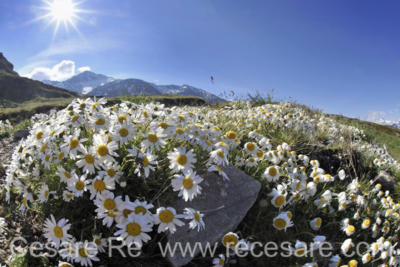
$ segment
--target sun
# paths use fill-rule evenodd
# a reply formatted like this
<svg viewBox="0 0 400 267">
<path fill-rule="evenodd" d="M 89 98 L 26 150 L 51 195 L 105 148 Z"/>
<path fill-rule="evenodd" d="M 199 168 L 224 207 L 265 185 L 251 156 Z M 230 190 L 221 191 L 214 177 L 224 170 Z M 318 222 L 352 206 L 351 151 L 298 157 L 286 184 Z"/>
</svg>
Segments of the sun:
<svg viewBox="0 0 400 267">
<path fill-rule="evenodd" d="M 71 23 L 72 20 L 77 16 L 76 3 L 75 3 L 71 0 L 52 0 L 54 1 L 49 3 L 49 14 L 52 18 L 54 20 L 60 22 L 66 22 Z"/>
<path fill-rule="evenodd" d="M 79 2 L 72 0 L 43 0 L 43 6 L 40 7 L 41 10 L 43 10 L 43 14 L 35 20 L 47 20 L 49 25 L 52 24 L 54 25 L 54 36 L 58 31 L 62 24 L 67 31 L 71 27 L 79 33 L 77 26 L 77 21 L 82 20 L 79 16 L 80 12 L 81 13 L 89 12 L 78 7 L 83 2 Z"/>
</svg>

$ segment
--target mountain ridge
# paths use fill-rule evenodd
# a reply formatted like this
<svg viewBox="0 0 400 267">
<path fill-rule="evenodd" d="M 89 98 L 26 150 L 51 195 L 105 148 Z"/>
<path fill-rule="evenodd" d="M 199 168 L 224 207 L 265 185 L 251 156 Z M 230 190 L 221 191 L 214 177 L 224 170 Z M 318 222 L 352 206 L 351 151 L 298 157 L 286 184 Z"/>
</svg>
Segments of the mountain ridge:
<svg viewBox="0 0 400 267">
<path fill-rule="evenodd" d="M 116 96 L 136 95 L 140 94 L 149 95 L 159 95 L 163 94 L 187 96 L 195 96 L 200 97 L 211 103 L 217 103 L 225 101 L 225 100 L 203 89 L 185 84 L 181 85 L 168 84 L 170 85 L 159 85 L 136 78 L 120 79 L 116 79 L 112 77 L 90 71 L 85 71 L 74 76 L 62 82 L 56 81 L 42 81 L 48 84 L 59 87 L 76 92 L 92 96 L 105 96 L 109 97 Z"/>
</svg>

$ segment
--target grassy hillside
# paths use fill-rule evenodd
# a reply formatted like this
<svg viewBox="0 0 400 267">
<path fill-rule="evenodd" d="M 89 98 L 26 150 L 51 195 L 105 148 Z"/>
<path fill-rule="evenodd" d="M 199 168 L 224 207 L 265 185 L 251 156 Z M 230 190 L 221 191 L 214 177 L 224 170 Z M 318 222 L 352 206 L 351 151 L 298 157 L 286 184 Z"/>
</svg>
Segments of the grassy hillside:
<svg viewBox="0 0 400 267">
<path fill-rule="evenodd" d="M 47 98 L 39 97 L 32 100 L 21 103 L 16 103 L 8 101 L 7 107 L 0 107 L 0 120 L 8 120 L 15 124 L 21 121 L 28 119 L 35 114 L 40 113 L 46 113 L 52 109 L 59 109 L 64 108 L 69 104 L 70 104 L 73 98 Z M 121 103 L 123 100 L 135 103 L 141 104 L 153 102 L 157 102 L 169 106 L 176 105 L 180 106 L 185 105 L 204 105 L 207 103 L 202 98 L 187 96 L 165 95 L 150 96 L 146 95 L 145 96 L 139 95 L 137 96 L 131 96 L 107 98 L 109 104 L 114 104 Z"/>
<path fill-rule="evenodd" d="M 343 116 L 337 115 L 329 115 L 335 119 L 339 122 L 347 125 L 356 127 L 363 131 L 367 138 L 372 142 L 376 142 L 387 147 L 388 152 L 398 161 L 400 161 L 400 130 L 390 126 L 386 126 L 374 123 L 352 118 L 348 118 Z"/>
<path fill-rule="evenodd" d="M 19 231 L 9 230 L 8 238 L 22 234 L 30 240 L 46 241 L 54 229 L 43 227 L 45 221 L 54 215 L 56 221 L 68 218 L 68 229 L 64 230 L 78 241 L 69 240 L 74 246 L 93 239 L 93 235 L 101 234 L 103 238 L 119 236 L 126 230 L 132 236 L 138 235 L 125 225 L 138 226 L 146 231 L 149 238 L 143 241 L 143 256 L 134 259 L 137 266 L 167 266 L 168 261 L 162 257 L 157 244 L 167 242 L 167 229 L 161 225 L 162 220 L 169 222 L 177 213 L 187 225 L 194 217 L 186 217 L 186 211 L 175 204 L 182 197 L 189 207 L 195 208 L 182 191 L 201 201 L 206 194 L 202 191 L 188 191 L 202 183 L 205 171 L 214 171 L 222 177 L 215 177 L 222 189 L 231 182 L 225 178 L 224 165 L 231 164 L 260 182 L 261 186 L 256 202 L 236 228 L 219 232 L 217 254 L 224 253 L 228 242 L 241 239 L 246 242 L 277 243 L 288 242 L 296 253 L 290 257 L 281 256 L 256 258 L 249 255 L 242 259 L 231 255 L 226 260 L 240 261 L 240 266 L 328 266 L 328 261 L 353 266 L 361 263 L 386 264 L 390 258 L 369 254 L 368 248 L 387 240 L 380 253 L 386 253 L 397 240 L 397 230 L 400 226 L 398 186 L 374 183 L 379 172 L 400 167 L 375 141 L 388 145 L 398 140 L 397 132 L 390 128 L 342 117 L 327 115 L 300 105 L 288 103 L 253 105 L 242 102 L 232 102 L 225 105 L 183 106 L 146 104 L 150 97 L 123 99 L 130 101 L 119 105 L 120 99 L 110 99 L 109 104 L 90 101 L 75 102 L 59 114 L 52 114 L 35 119 L 31 126 L 31 134 L 26 141 L 17 146 L 6 176 L 6 188 L 11 198 L 11 203 L 0 202 L 7 223 L 16 222 L 21 226 Z M 93 266 L 132 266 L 132 259 L 115 255 L 111 258 L 99 250 L 96 258 Z M 299 257 L 309 252 L 305 244 L 324 239 L 332 245 L 332 257 L 324 258 L 317 254 L 309 254 L 305 257 Z M 40 260 L 13 254 L 11 266 L 54 266 L 59 262 L 55 259 Z M 204 214 L 205 231 L 216 232 L 208 216 L 220 210 L 211 208 L 198 210 L 199 222 Z M 89 149 L 76 152 L 78 157 L 60 150 L 66 144 L 70 147 L 80 141 Z M 348 241 L 355 243 L 368 242 L 368 246 L 362 247 L 359 254 L 349 257 L 347 251 L 353 248 Z M 190 266 L 210 266 L 214 257 L 195 258 Z M 101 166 L 88 171 L 95 158 Z M 395 182 L 399 179 L 398 173 L 392 173 Z M 136 154 L 137 148 L 147 154 Z M 138 204 L 146 212 L 137 211 Z M 71 169 L 78 175 L 71 178 Z M 129 203 L 140 199 L 142 204 Z M 83 158 L 86 165 L 79 165 Z M 174 211 L 169 214 L 164 208 Z"/>
</svg>

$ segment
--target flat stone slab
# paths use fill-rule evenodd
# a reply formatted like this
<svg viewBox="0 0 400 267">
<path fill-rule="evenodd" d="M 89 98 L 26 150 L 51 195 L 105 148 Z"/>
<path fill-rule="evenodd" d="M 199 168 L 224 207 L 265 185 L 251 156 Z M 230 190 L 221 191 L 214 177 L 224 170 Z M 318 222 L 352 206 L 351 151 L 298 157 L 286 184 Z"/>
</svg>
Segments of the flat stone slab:
<svg viewBox="0 0 400 267">
<path fill-rule="evenodd" d="M 189 229 L 188 224 L 182 227 L 178 227 L 176 233 L 168 235 L 168 241 L 172 249 L 179 241 L 184 249 L 188 242 L 193 249 L 196 243 L 202 244 L 203 248 L 209 243 L 212 249 L 216 242 L 220 242 L 223 236 L 227 233 L 236 229 L 256 200 L 261 187 L 260 182 L 244 173 L 240 170 L 232 166 L 222 167 L 222 169 L 228 176 L 231 180 L 227 181 L 220 176 L 214 173 L 207 173 L 200 176 L 205 180 L 201 184 L 202 190 L 202 194 L 190 202 L 186 202 L 182 199 L 172 206 L 176 208 L 177 212 L 182 212 L 183 208 L 190 207 L 199 210 L 205 214 L 203 218 L 205 225 L 205 229 L 198 232 L 197 228 L 193 230 Z M 188 253 L 183 256 L 181 252 L 174 255 L 168 255 L 168 259 L 174 267 L 180 267 L 190 262 L 194 258 Z M 200 252 L 197 246 L 194 257 Z"/>
</svg>

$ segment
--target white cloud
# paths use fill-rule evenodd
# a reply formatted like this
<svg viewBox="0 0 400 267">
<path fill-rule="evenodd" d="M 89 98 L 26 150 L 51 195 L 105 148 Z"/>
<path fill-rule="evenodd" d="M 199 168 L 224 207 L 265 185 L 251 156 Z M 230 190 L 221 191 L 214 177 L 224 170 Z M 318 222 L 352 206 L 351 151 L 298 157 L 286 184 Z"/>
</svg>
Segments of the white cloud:
<svg viewBox="0 0 400 267">
<path fill-rule="evenodd" d="M 375 122 L 381 122 L 385 120 L 386 112 L 380 111 L 369 110 L 366 120 L 368 121 Z"/>
<path fill-rule="evenodd" d="M 78 68 L 78 70 L 79 73 L 86 71 L 90 71 L 92 69 L 88 66 L 85 66 Z"/>
<path fill-rule="evenodd" d="M 76 73 L 76 69 L 75 62 L 70 60 L 62 60 L 61 62 L 51 67 L 36 67 L 29 73 L 22 76 L 24 76 L 33 79 L 42 81 L 47 80 L 58 81 L 62 81 L 67 79 L 75 75 Z M 84 66 L 86 67 L 82 67 L 78 68 L 78 71 L 81 72 L 81 69 L 87 70 L 91 70 L 89 66 Z"/>
</svg>

